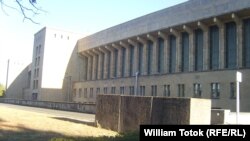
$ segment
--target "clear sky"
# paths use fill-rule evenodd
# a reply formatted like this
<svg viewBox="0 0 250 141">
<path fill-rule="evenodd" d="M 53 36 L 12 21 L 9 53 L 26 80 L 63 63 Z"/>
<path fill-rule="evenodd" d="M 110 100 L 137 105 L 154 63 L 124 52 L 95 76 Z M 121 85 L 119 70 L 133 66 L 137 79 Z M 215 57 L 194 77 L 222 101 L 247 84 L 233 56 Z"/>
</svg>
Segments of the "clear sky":
<svg viewBox="0 0 250 141">
<path fill-rule="evenodd" d="M 5 84 L 6 79 L 7 61 L 10 58 L 9 84 L 21 70 L 30 63 L 32 58 L 33 40 L 33 35 L 45 26 L 81 33 L 85 35 L 91 34 L 130 20 L 168 7 L 187 1 L 188 0 L 37 0 L 37 6 L 42 8 L 47 13 L 40 12 L 40 15 L 31 16 L 35 21 L 41 24 L 35 24 L 25 19 L 24 22 L 21 14 L 15 10 L 5 7 L 4 6 L 4 11 L 0 9 L 0 83 Z M 10 0 L 3 0 L 8 4 L 14 7 L 17 5 Z M 27 0 L 22 0 L 21 2 L 29 1 Z"/>
</svg>

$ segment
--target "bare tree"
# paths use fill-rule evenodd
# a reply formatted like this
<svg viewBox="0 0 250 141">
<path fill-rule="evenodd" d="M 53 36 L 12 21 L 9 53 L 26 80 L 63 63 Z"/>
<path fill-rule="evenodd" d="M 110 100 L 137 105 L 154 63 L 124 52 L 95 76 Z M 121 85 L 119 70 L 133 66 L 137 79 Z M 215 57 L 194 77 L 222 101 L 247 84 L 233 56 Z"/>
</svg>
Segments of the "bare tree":
<svg viewBox="0 0 250 141">
<path fill-rule="evenodd" d="M 41 13 L 39 12 L 47 12 L 43 10 L 42 9 L 42 8 L 35 6 L 37 5 L 37 1 L 36 0 L 27 0 L 26 2 L 28 1 L 28 4 L 25 5 L 23 0 L 14 0 L 14 6 L 13 4 L 11 5 L 4 0 L 0 0 L 2 11 L 7 15 L 8 15 L 5 9 L 4 9 L 5 7 L 15 10 L 19 12 L 23 15 L 23 21 L 27 19 L 28 20 L 36 24 L 40 24 L 39 23 L 33 20 L 31 15 L 35 16 L 39 14 Z M 8 2 L 11 0 L 7 0 Z"/>
</svg>

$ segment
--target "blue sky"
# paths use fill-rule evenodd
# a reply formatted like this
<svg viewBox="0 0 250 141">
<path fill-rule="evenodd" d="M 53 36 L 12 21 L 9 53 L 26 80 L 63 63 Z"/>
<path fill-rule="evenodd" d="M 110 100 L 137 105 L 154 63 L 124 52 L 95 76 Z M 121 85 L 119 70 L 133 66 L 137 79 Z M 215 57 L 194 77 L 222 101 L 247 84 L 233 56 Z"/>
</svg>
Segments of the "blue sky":
<svg viewBox="0 0 250 141">
<path fill-rule="evenodd" d="M 37 0 L 37 6 L 48 12 L 45 13 L 41 12 L 40 14 L 35 16 L 31 15 L 35 21 L 41 24 L 35 24 L 27 20 L 23 21 L 23 18 L 20 12 L 5 7 L 4 10 L 0 10 L 0 79 L 0 83 L 5 84 L 7 59 L 10 59 L 12 66 L 10 69 L 10 76 L 15 77 L 23 67 L 28 65 L 31 62 L 33 45 L 33 37 L 36 32 L 46 26 L 77 32 L 87 35 L 91 34 L 130 20 L 180 3 L 187 1 L 185 0 L 62 0 Z M 14 0 L 3 0 L 10 5 L 15 6 Z M 22 0 L 21 2 L 29 1 L 27 0 Z M 8 14 L 7 16 L 4 12 Z"/>
</svg>

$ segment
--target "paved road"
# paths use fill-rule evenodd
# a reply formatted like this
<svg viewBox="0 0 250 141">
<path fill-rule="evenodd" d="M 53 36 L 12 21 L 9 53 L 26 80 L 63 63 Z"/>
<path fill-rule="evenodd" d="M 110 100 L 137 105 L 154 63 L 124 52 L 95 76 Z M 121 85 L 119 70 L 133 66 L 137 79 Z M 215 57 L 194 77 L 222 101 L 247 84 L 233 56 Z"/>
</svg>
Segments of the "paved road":
<svg viewBox="0 0 250 141">
<path fill-rule="evenodd" d="M 48 109 L 42 108 L 32 107 L 16 105 L 1 103 L 0 102 L 0 107 L 6 107 L 21 110 L 34 112 L 39 113 L 43 113 L 48 114 L 56 118 L 63 120 L 68 120 L 81 123 L 93 124 L 93 123 L 95 119 L 95 115 L 93 114 L 80 113 L 74 112 L 65 111 L 57 110 Z"/>
</svg>

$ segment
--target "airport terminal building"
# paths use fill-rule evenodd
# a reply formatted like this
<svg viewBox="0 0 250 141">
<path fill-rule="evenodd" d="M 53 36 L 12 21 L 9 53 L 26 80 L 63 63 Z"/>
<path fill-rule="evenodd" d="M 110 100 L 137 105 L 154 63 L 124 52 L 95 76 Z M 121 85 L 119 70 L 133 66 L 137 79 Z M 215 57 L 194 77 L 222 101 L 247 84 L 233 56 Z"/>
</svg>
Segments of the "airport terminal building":
<svg viewBox="0 0 250 141">
<path fill-rule="evenodd" d="M 149 14 L 113 27 L 107 29 L 78 40 L 77 44 L 70 59 L 65 75 L 63 85 L 63 92 L 66 98 L 75 102 L 92 102 L 94 103 L 98 94 L 114 94 L 168 97 L 191 97 L 212 99 L 212 108 L 219 108 L 235 110 L 236 96 L 236 71 L 242 72 L 243 79 L 240 85 L 241 111 L 249 111 L 250 105 L 250 73 L 250 0 L 190 0 L 184 3 Z"/>
</svg>

